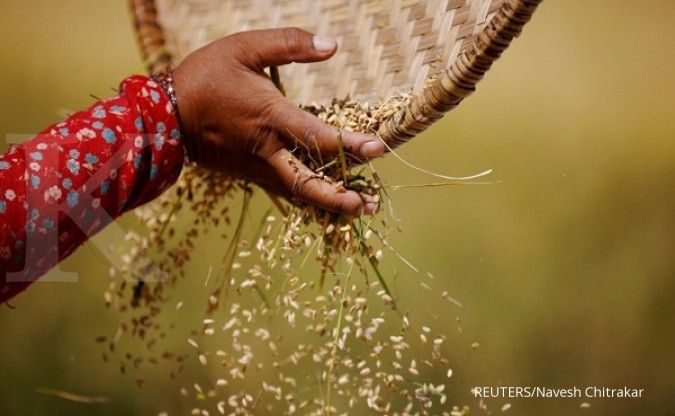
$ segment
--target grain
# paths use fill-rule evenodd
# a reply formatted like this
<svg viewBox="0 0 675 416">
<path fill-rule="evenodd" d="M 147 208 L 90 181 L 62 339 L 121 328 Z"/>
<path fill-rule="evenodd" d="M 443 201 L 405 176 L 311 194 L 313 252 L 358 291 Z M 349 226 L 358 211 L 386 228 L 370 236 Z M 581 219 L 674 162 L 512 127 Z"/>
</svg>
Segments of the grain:
<svg viewBox="0 0 675 416">
<path fill-rule="evenodd" d="M 386 251 L 414 272 L 418 270 L 389 245 L 390 215 L 384 208 L 372 219 L 332 214 L 300 202 L 289 207 L 272 197 L 272 204 L 280 213 L 266 212 L 252 227 L 247 223 L 249 204 L 258 190 L 248 183 L 227 178 L 221 174 L 192 166 L 186 168 L 172 192 L 162 196 L 157 203 L 137 209 L 137 215 L 147 232 L 126 235 L 132 247 L 124 254 L 124 266 L 111 280 L 105 295 L 106 304 L 126 318 L 121 332 L 146 345 L 149 358 L 172 363 L 172 377 L 177 377 L 190 362 L 208 368 L 214 379 L 185 380 L 179 395 L 198 404 L 192 414 L 297 414 L 320 415 L 375 413 L 393 415 L 466 415 L 469 408 L 448 408 L 445 384 L 432 383 L 437 368 L 448 368 L 449 361 L 444 354 L 446 336 L 402 311 L 385 275 L 380 269 Z M 226 241 L 220 267 L 210 267 L 205 281 L 204 313 L 187 339 L 186 352 L 165 351 L 156 359 L 157 350 L 148 346 L 151 341 L 160 342 L 174 329 L 161 318 L 177 284 L 187 277 L 195 249 L 206 235 L 215 235 Z M 321 179 L 341 189 L 350 189 L 369 195 L 383 207 L 388 207 L 387 187 L 370 164 L 364 165 L 344 151 L 336 159 L 328 159 L 298 144 L 293 153 Z M 340 129 L 371 132 L 410 101 L 406 94 L 375 105 L 348 100 L 335 100 L 329 106 L 309 105 L 304 109 Z M 170 310 L 181 314 L 184 302 L 172 300 Z M 235 213 L 229 207 L 239 200 L 242 208 Z M 151 262 L 145 254 L 150 250 L 157 253 Z"/>
</svg>

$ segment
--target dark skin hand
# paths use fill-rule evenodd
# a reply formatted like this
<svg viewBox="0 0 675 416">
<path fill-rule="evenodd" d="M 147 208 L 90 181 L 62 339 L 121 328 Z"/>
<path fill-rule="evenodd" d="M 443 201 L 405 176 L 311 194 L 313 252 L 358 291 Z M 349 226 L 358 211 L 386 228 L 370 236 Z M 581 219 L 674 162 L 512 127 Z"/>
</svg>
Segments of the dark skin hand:
<svg viewBox="0 0 675 416">
<path fill-rule="evenodd" d="M 352 191 L 339 190 L 333 185 L 317 177 L 292 154 L 290 149 L 298 148 L 298 140 L 309 149 L 318 149 L 323 156 L 336 156 L 339 150 L 337 138 L 339 130 L 325 124 L 284 97 L 265 73 L 266 68 L 295 62 L 306 63 L 327 60 L 336 53 L 337 45 L 333 39 L 314 35 L 296 28 L 277 29 L 243 32 L 226 37 L 192 53 L 174 71 L 174 85 L 189 152 L 196 163 L 206 167 L 220 170 L 233 177 L 250 180 L 276 193 L 314 205 L 332 212 L 354 215 L 373 213 L 378 206 L 368 197 Z M 344 149 L 358 159 L 370 159 L 384 154 L 386 148 L 376 136 L 343 131 Z"/>
</svg>

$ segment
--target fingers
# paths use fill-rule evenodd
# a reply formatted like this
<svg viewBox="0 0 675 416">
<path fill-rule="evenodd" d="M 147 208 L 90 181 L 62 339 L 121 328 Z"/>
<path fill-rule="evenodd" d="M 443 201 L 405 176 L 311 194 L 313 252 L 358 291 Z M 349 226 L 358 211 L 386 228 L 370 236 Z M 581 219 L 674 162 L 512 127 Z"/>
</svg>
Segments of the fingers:
<svg viewBox="0 0 675 416">
<path fill-rule="evenodd" d="M 280 29 L 258 30 L 240 33 L 236 35 L 246 48 L 256 52 L 255 64 L 261 68 L 283 65 L 295 62 L 301 63 L 322 61 L 331 57 L 337 51 L 337 44 L 335 40 L 329 37 L 315 35 L 297 28 L 282 28 Z"/>
<path fill-rule="evenodd" d="M 287 99 L 275 109 L 278 113 L 277 117 L 279 134 L 289 140 L 292 146 L 296 140 L 303 143 L 307 149 L 314 153 L 319 153 L 325 156 L 335 156 L 339 153 L 338 129 L 323 122 L 311 114 L 299 108 Z M 376 136 L 342 130 L 342 139 L 345 151 L 357 158 L 369 159 L 381 156 L 385 153 L 385 146 Z"/>
<path fill-rule="evenodd" d="M 268 160 L 286 187 L 298 199 L 331 212 L 355 216 L 363 213 L 372 214 L 378 206 L 369 197 L 353 191 L 340 191 L 333 185 L 324 180 L 319 178 L 296 158 L 287 149 L 283 148 L 274 153 Z"/>
<path fill-rule="evenodd" d="M 290 192 L 274 170 L 270 168 L 269 163 L 265 160 L 259 157 L 255 157 L 246 160 L 246 162 L 241 168 L 242 173 L 241 177 L 251 181 L 262 188 L 268 191 L 284 198 L 288 200 L 292 200 L 292 196 Z"/>
</svg>

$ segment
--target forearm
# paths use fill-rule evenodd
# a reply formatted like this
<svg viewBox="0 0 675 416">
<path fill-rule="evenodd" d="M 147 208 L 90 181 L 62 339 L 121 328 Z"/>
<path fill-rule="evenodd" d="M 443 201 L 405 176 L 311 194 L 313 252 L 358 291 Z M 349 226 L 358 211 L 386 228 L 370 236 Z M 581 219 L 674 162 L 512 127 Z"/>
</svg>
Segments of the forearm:
<svg viewBox="0 0 675 416">
<path fill-rule="evenodd" d="M 40 134 L 0 156 L 0 303 L 13 297 L 71 253 L 89 238 L 123 213 L 151 200 L 174 183 L 180 172 L 183 160 L 182 140 L 174 110 L 161 87 L 145 77 L 131 77 L 122 83 L 119 96 L 104 100 L 56 125 L 47 128 Z"/>
</svg>

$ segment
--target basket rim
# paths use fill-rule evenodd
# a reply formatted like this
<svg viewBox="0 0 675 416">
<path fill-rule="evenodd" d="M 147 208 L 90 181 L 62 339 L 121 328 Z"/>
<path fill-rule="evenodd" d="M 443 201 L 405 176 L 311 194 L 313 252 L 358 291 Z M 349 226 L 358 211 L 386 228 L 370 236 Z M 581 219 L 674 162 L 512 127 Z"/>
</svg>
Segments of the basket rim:
<svg viewBox="0 0 675 416">
<path fill-rule="evenodd" d="M 464 50 L 450 66 L 438 74 L 434 81 L 412 96 L 409 104 L 380 125 L 378 134 L 390 147 L 395 147 L 408 141 L 437 121 L 446 113 L 459 105 L 463 100 L 474 92 L 477 85 L 494 63 L 522 31 L 524 26 L 531 18 L 537 7 L 544 0 L 505 0 L 481 32 Z M 158 13 L 155 0 L 129 0 L 129 6 L 133 17 L 135 33 L 144 64 L 149 73 L 154 75 L 167 71 L 173 59 L 166 47 L 166 40 L 163 28 L 158 19 Z"/>
</svg>

